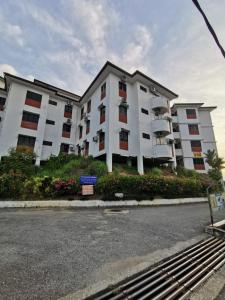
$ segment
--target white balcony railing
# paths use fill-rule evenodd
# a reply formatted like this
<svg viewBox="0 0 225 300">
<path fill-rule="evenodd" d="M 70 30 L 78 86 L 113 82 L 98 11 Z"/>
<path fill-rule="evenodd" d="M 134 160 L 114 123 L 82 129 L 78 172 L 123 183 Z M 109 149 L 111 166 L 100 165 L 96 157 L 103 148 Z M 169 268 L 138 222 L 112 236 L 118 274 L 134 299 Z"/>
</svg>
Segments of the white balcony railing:
<svg viewBox="0 0 225 300">
<path fill-rule="evenodd" d="M 157 134 L 158 133 L 162 133 L 160 134 L 166 135 L 170 134 L 170 124 L 169 120 L 163 119 L 157 119 L 152 122 L 152 128 L 153 132 Z"/>
<path fill-rule="evenodd" d="M 164 144 L 160 145 L 155 145 L 153 149 L 154 149 L 154 158 L 162 159 L 167 160 L 174 158 L 173 157 L 172 150 L 172 146 L 167 144 Z"/>
<path fill-rule="evenodd" d="M 165 112 L 169 111 L 169 107 L 167 99 L 159 97 L 155 97 L 152 102 L 152 109 L 155 110 L 161 110 Z"/>
</svg>

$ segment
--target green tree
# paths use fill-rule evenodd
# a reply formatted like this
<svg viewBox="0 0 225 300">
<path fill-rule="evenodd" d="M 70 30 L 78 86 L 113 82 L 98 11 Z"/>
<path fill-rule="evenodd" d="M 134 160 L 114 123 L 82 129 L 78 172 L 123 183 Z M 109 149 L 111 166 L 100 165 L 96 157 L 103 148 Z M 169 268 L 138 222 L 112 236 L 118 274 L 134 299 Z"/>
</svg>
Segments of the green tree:
<svg viewBox="0 0 225 300">
<path fill-rule="evenodd" d="M 206 160 L 207 164 L 208 163 L 211 168 L 208 173 L 211 178 L 217 181 L 222 180 L 222 172 L 221 172 L 224 167 L 225 169 L 224 163 L 225 165 L 225 163 L 224 159 L 219 157 L 215 150 L 208 150 L 206 154 L 205 152 Z"/>
</svg>

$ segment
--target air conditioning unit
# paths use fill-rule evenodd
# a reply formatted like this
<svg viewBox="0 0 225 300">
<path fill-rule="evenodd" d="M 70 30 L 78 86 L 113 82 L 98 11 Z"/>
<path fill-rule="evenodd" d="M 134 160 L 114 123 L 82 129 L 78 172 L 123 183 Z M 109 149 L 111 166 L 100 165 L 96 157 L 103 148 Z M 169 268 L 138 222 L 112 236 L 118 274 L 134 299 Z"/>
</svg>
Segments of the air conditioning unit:
<svg viewBox="0 0 225 300">
<path fill-rule="evenodd" d="M 97 144 L 98 140 L 98 136 L 97 135 L 93 137 L 93 142 L 96 142 Z"/>
<path fill-rule="evenodd" d="M 150 86 L 149 91 L 154 94 L 154 95 L 159 96 L 158 93 L 158 92 L 155 86 L 151 85 L 153 86 Z"/>
<path fill-rule="evenodd" d="M 71 119 L 67 119 L 66 123 L 69 125 L 73 124 L 72 123 L 72 120 Z"/>
<path fill-rule="evenodd" d="M 70 151 L 73 152 L 75 151 L 75 149 L 74 145 L 70 145 L 69 148 Z"/>
<path fill-rule="evenodd" d="M 72 101 L 71 100 L 67 100 L 67 105 L 71 105 L 72 107 Z"/>
<path fill-rule="evenodd" d="M 84 116 L 84 120 L 87 121 L 89 120 L 89 114 L 85 113 Z"/>
</svg>

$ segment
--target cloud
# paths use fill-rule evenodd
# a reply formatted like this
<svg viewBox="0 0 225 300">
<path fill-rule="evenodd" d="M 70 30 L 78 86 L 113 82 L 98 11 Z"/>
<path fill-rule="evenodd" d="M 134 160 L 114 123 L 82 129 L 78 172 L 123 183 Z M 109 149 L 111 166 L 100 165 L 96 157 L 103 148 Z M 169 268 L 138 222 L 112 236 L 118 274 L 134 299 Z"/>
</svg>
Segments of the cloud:
<svg viewBox="0 0 225 300">
<path fill-rule="evenodd" d="M 4 72 L 9 73 L 13 75 L 17 75 L 18 73 L 15 68 L 11 65 L 5 64 L 0 64 L 0 74 L 2 77 Z"/>
<path fill-rule="evenodd" d="M 1 39 L 3 39 L 11 43 L 15 43 L 19 46 L 21 47 L 24 45 L 23 32 L 20 26 L 12 24 L 9 22 L 0 14 L 0 25 L 1 23 L 0 29 Z"/>
<path fill-rule="evenodd" d="M 153 44 L 153 38 L 150 30 L 145 27 L 146 26 L 137 25 L 135 29 L 134 30 L 134 37 L 132 41 L 128 43 L 124 50 L 123 51 L 122 56 L 119 56 L 115 54 L 112 54 L 112 60 L 114 61 L 124 68 L 131 72 L 136 71 L 134 70 L 138 69 L 144 72 L 149 72 L 151 68 L 150 63 L 150 59 L 146 57 L 151 55 L 150 54 L 151 48 Z"/>
</svg>

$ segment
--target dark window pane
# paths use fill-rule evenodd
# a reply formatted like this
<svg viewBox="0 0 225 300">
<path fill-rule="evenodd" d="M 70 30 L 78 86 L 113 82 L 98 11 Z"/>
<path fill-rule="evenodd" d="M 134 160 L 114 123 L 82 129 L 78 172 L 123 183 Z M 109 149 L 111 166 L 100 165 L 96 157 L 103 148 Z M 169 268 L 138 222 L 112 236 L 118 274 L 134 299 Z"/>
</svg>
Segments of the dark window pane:
<svg viewBox="0 0 225 300">
<path fill-rule="evenodd" d="M 147 89 L 145 87 L 141 86 L 140 85 L 140 90 L 145 91 L 143 92 L 147 93 Z"/>
<path fill-rule="evenodd" d="M 65 105 L 65 112 L 69 112 L 72 113 L 72 105 Z"/>
<path fill-rule="evenodd" d="M 49 104 L 56 106 L 57 106 L 57 102 L 52 100 L 49 100 Z"/>
<path fill-rule="evenodd" d="M 143 138 L 148 139 L 150 139 L 150 135 L 145 133 L 142 133 Z"/>
<path fill-rule="evenodd" d="M 29 122 L 38 123 L 39 119 L 39 115 L 24 111 L 23 110 L 23 115 L 22 120 L 25 121 Z"/>
<path fill-rule="evenodd" d="M 40 94 L 29 91 L 27 91 L 26 99 L 27 97 L 27 99 L 31 99 L 36 101 L 41 102 L 42 98 L 42 94 L 41 96 Z"/>
<path fill-rule="evenodd" d="M 50 120 L 46 119 L 46 124 L 55 125 L 55 121 Z"/>
<path fill-rule="evenodd" d="M 21 145 L 31 147 L 33 148 L 35 144 L 36 138 L 34 137 L 22 135 L 20 135 L 19 134 L 18 139 L 17 145 Z"/>
<path fill-rule="evenodd" d="M 120 132 L 120 141 L 128 141 L 128 132 L 123 130 Z"/>
<path fill-rule="evenodd" d="M 147 110 L 143 108 L 141 108 L 141 112 L 147 115 L 149 114 L 148 110 Z"/>
<path fill-rule="evenodd" d="M 71 125 L 64 123 L 63 126 L 63 131 L 66 132 L 70 132 L 71 130 Z"/>
<path fill-rule="evenodd" d="M 50 141 L 43 141 L 43 145 L 50 146 L 52 146 L 52 142 Z"/>
</svg>

